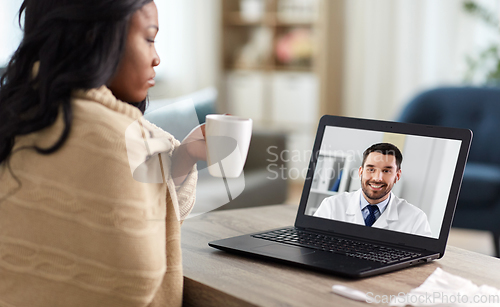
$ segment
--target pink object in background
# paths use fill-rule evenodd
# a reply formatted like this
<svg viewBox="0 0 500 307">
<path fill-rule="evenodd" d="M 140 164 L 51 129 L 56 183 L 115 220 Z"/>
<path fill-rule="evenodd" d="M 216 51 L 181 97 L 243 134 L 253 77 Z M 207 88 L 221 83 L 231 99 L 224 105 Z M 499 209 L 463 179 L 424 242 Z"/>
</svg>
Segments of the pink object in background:
<svg viewBox="0 0 500 307">
<path fill-rule="evenodd" d="M 310 29 L 300 28 L 295 28 L 284 34 L 278 38 L 275 51 L 278 62 L 285 64 L 299 64 L 310 61 L 313 55 L 313 43 L 312 32 Z"/>
</svg>

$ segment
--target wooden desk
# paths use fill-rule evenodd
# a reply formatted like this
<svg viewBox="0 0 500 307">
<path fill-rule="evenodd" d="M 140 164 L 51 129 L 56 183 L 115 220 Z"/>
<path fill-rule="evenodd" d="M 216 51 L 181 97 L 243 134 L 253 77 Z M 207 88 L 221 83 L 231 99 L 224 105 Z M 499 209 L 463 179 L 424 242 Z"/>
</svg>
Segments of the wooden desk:
<svg viewBox="0 0 500 307">
<path fill-rule="evenodd" d="M 184 304 L 188 306 L 369 306 L 365 303 L 353 301 L 334 294 L 330 290 L 333 284 L 343 284 L 366 293 L 370 291 L 374 295 L 396 295 L 401 292 L 406 293 L 422 284 L 427 277 L 438 267 L 450 273 L 464 277 L 479 285 L 486 284 L 500 289 L 500 260 L 495 258 L 449 246 L 443 258 L 431 263 L 361 280 L 352 280 L 260 259 L 253 259 L 220 251 L 208 246 L 208 241 L 280 227 L 293 225 L 298 206 L 290 205 L 271 206 L 213 212 L 186 220 L 182 227 L 182 242 L 184 273 Z"/>
</svg>

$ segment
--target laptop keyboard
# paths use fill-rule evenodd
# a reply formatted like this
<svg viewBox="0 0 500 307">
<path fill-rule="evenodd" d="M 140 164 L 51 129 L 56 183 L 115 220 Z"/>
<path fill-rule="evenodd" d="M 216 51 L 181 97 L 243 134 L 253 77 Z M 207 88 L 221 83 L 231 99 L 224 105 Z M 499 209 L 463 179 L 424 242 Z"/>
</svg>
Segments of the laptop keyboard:
<svg viewBox="0 0 500 307">
<path fill-rule="evenodd" d="M 410 259 L 420 256 L 421 254 L 383 246 L 341 238 L 307 232 L 293 228 L 286 228 L 253 235 L 253 237 L 282 243 L 321 250 L 367 260 L 388 264 Z"/>
</svg>

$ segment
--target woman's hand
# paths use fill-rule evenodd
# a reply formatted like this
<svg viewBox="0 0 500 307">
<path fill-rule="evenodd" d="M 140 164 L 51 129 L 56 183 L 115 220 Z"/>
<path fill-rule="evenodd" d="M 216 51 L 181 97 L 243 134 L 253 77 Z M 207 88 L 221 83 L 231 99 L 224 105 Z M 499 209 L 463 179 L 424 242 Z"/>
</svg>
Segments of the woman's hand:
<svg viewBox="0 0 500 307">
<path fill-rule="evenodd" d="M 184 140 L 182 141 L 181 146 L 186 146 L 188 153 L 191 157 L 197 161 L 201 160 L 206 161 L 207 159 L 206 147 L 205 124 L 201 124 L 192 130 Z"/>
<path fill-rule="evenodd" d="M 172 176 L 176 186 L 181 185 L 184 181 L 196 162 L 200 160 L 206 161 L 207 157 L 206 149 L 205 128 L 205 124 L 202 124 L 193 129 L 183 141 L 179 147 L 175 149 L 172 158 Z"/>
</svg>

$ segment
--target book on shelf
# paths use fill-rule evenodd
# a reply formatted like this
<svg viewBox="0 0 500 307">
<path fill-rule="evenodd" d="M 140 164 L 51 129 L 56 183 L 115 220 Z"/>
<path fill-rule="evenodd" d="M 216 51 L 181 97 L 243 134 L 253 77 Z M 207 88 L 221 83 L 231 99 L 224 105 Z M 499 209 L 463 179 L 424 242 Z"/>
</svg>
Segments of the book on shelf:
<svg viewBox="0 0 500 307">
<path fill-rule="evenodd" d="M 344 167 L 345 163 L 345 157 L 331 156 L 321 155 L 318 157 L 316 171 L 313 180 L 312 188 L 317 190 L 324 191 L 332 191 L 336 187 L 337 192 L 340 185 L 342 177 L 342 171 Z"/>
<path fill-rule="evenodd" d="M 343 171 L 343 169 L 341 169 L 339 175 L 336 179 L 331 181 L 332 184 L 329 190 L 329 191 L 334 192 L 339 192 L 339 189 L 342 177 Z"/>
</svg>

